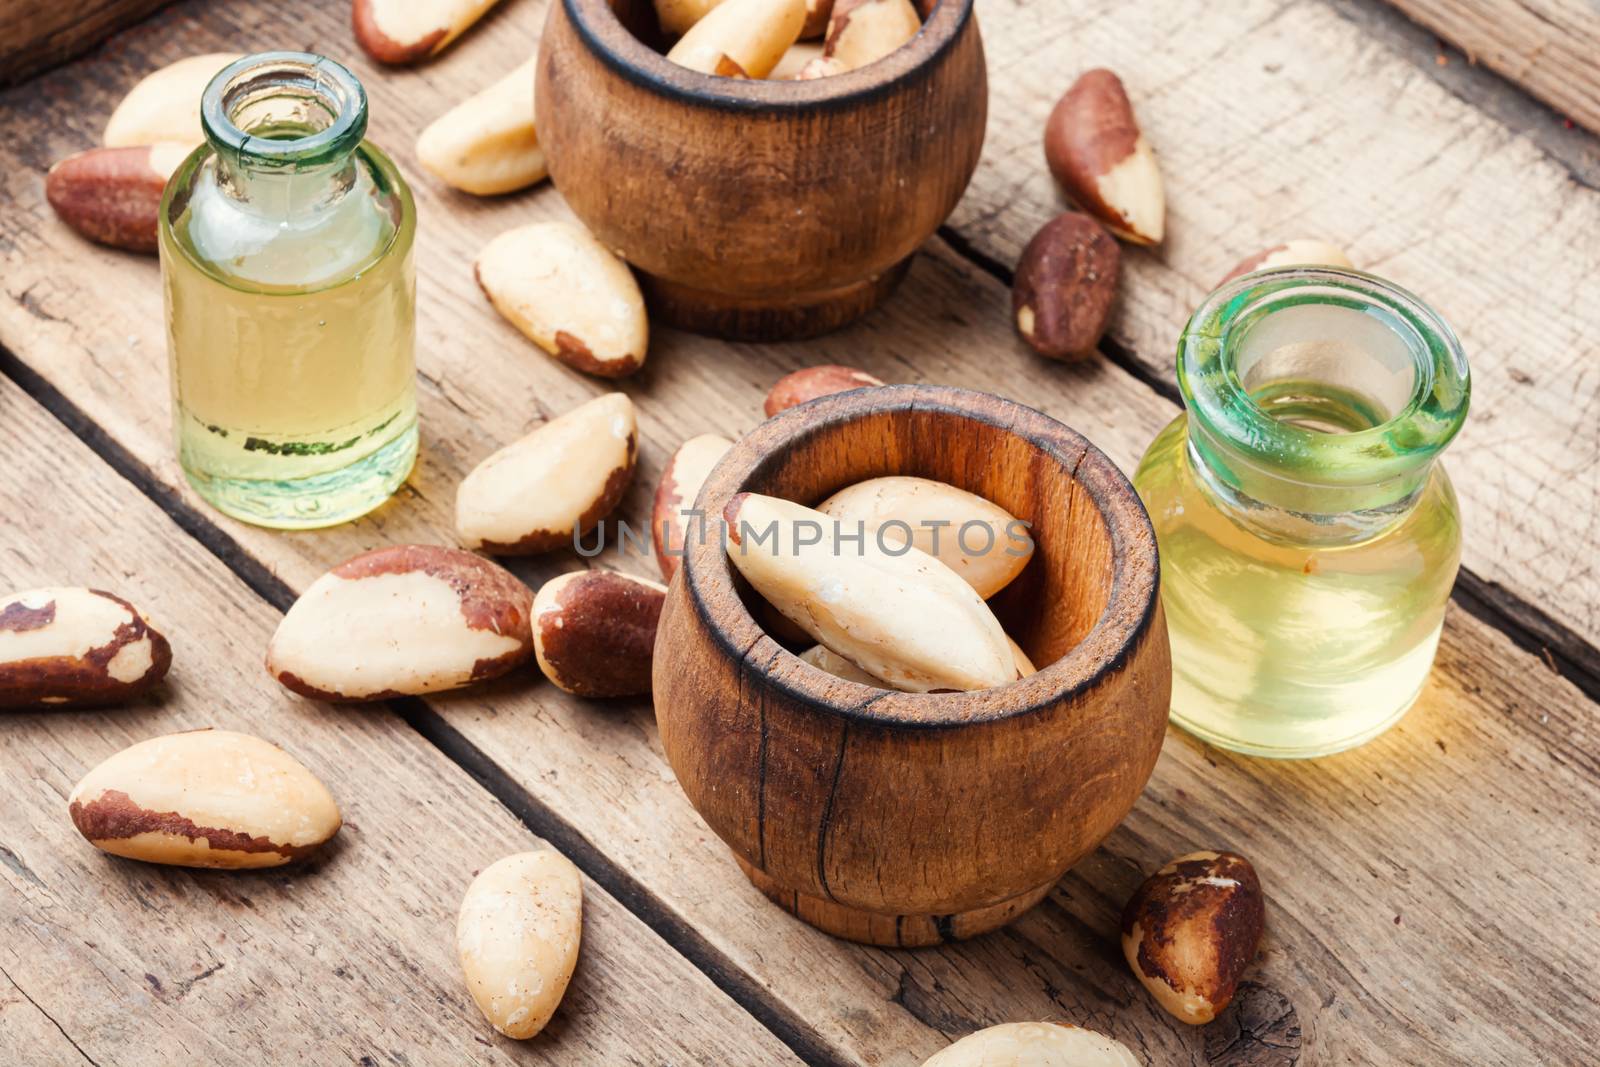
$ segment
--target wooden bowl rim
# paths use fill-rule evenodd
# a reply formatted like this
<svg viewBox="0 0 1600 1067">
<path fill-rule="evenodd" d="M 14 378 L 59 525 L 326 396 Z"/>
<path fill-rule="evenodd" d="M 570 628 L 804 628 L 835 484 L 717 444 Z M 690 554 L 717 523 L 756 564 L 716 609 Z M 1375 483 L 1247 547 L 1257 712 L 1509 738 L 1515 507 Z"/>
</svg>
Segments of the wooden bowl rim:
<svg viewBox="0 0 1600 1067">
<path fill-rule="evenodd" d="M 940 56 L 953 47 L 972 16 L 973 0 L 939 0 L 918 34 L 910 42 L 875 63 L 839 75 L 805 81 L 727 78 L 705 74 L 674 64 L 633 35 L 617 17 L 608 0 L 560 0 L 579 39 L 609 67 L 637 86 L 680 101 L 719 110 L 783 113 L 860 106 L 884 96 L 904 83 L 927 74 Z"/>
<path fill-rule="evenodd" d="M 831 427 L 890 411 L 936 411 L 971 419 L 1018 436 L 1066 467 L 1095 503 L 1112 541 L 1113 575 L 1107 606 L 1088 634 L 1065 655 L 1031 675 L 999 687 L 967 693 L 918 694 L 881 689 L 839 679 L 803 661 L 771 637 L 746 608 L 735 587 L 732 568 L 718 538 L 708 537 L 688 548 L 680 568 L 688 600 L 721 652 L 735 662 L 745 660 L 765 636 L 780 655 L 750 670 L 787 697 L 828 715 L 880 728 L 917 730 L 954 728 L 1042 714 L 1094 689 L 1106 675 L 1126 667 L 1158 615 L 1159 556 L 1152 524 L 1128 478 L 1092 442 L 1062 422 L 1010 399 L 957 387 L 925 385 L 890 385 L 853 390 L 812 400 L 774 416 L 740 439 L 712 471 L 695 502 L 730 499 L 790 447 Z M 734 607 L 715 617 L 707 605 L 714 600 Z M 859 698 L 846 703 L 837 693 L 859 693 Z"/>
</svg>

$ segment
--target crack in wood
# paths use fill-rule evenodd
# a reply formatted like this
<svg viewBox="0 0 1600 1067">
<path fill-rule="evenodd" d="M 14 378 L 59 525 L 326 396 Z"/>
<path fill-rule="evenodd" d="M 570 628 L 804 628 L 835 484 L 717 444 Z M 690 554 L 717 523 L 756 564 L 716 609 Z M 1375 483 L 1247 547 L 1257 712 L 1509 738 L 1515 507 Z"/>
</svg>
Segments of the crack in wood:
<svg viewBox="0 0 1600 1067">
<path fill-rule="evenodd" d="M 23 998 L 58 1030 L 64 1039 L 77 1051 L 84 1061 L 95 1067 L 99 1067 L 97 1061 L 92 1057 L 78 1044 L 57 1019 L 42 1007 L 4 968 L 0 966 L 0 976 L 4 976 Z"/>
</svg>

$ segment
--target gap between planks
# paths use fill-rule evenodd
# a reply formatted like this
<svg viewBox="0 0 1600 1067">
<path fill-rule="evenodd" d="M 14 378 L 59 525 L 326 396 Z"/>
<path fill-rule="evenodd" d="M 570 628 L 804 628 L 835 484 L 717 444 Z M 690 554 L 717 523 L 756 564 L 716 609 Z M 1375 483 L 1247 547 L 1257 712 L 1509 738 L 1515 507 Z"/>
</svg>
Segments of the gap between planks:
<svg viewBox="0 0 1600 1067">
<path fill-rule="evenodd" d="M 402 698 L 381 703 L 489 793 L 534 834 L 551 844 L 800 1058 L 811 1067 L 852 1067 L 805 1021 L 767 991 L 690 924 L 568 822 L 523 788 L 511 775 L 420 698 Z M 90 417 L 1 343 L 0 372 L 38 403 L 116 473 L 161 509 L 182 531 L 218 559 L 254 593 L 279 612 L 286 612 L 298 597 L 286 583 L 201 512 L 160 481 L 148 467 L 102 430 Z"/>
<path fill-rule="evenodd" d="M 1506 636 L 1515 646 L 1538 657 L 1595 703 L 1600 705 L 1600 648 L 1538 607 L 1462 565 L 1451 598 L 1470 615 Z M 1185 405 L 1176 383 L 1154 375 L 1128 351 L 1108 336 L 1100 343 L 1100 353 L 1105 360 L 1158 395 L 1181 408 Z M 954 253 L 1010 289 L 1014 278 L 1014 270 L 980 249 L 953 228 L 942 225 L 937 234 Z"/>
</svg>

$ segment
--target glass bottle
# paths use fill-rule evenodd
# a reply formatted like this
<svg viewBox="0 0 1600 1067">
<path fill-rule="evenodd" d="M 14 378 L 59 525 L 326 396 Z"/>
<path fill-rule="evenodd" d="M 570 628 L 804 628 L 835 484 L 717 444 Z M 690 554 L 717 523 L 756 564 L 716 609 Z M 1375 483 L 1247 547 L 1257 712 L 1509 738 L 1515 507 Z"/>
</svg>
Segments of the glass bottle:
<svg viewBox="0 0 1600 1067">
<path fill-rule="evenodd" d="M 1319 268 L 1287 268 L 1235 278 L 1210 295 L 1187 324 L 1178 347 L 1177 376 L 1187 407 L 1149 446 L 1134 480 L 1157 531 L 1174 668 L 1172 720 L 1211 743 L 1255 755 L 1306 758 L 1360 745 L 1394 724 L 1416 699 L 1429 672 L 1459 561 L 1460 535 L 1456 498 L 1438 457 L 1465 421 L 1470 371 L 1451 327 L 1416 297 L 1370 274 Z"/>
<path fill-rule="evenodd" d="M 414 202 L 393 162 L 364 138 L 367 121 L 366 93 L 349 70 L 327 58 L 295 51 L 250 55 L 222 69 L 204 93 L 200 111 L 206 140 L 171 177 L 162 203 L 160 236 L 175 433 L 180 464 L 196 490 L 219 510 L 249 523 L 282 528 L 309 528 L 347 521 L 377 507 L 407 478 L 417 453 L 414 351 Z"/>
</svg>

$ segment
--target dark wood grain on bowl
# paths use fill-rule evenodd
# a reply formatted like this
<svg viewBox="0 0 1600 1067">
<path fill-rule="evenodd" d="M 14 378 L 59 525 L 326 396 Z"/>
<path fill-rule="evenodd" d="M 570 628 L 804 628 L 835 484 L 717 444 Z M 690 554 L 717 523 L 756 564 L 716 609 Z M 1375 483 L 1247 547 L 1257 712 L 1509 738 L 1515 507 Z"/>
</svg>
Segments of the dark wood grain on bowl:
<svg viewBox="0 0 1600 1067">
<path fill-rule="evenodd" d="M 656 711 L 666 752 L 680 783 L 708 825 L 728 843 L 762 891 L 808 921 L 838 935 L 885 944 L 921 944 L 983 932 L 1023 912 L 1121 821 L 1144 786 L 1161 748 L 1170 692 L 1170 667 L 1154 537 L 1142 507 L 1122 473 L 1080 435 L 1036 411 L 997 397 L 945 387 L 891 386 L 822 398 L 771 418 L 734 447 L 702 489 L 697 505 L 712 515 L 737 491 L 761 492 L 813 504 L 841 487 L 871 477 L 902 473 L 941 480 L 986 497 L 1029 523 L 1038 546 L 1025 572 L 992 602 L 1002 621 L 1041 670 L 1004 687 L 969 694 L 909 694 L 871 688 L 832 677 L 803 662 L 763 631 L 717 540 L 690 547 L 662 615 L 655 660 Z"/>
</svg>

